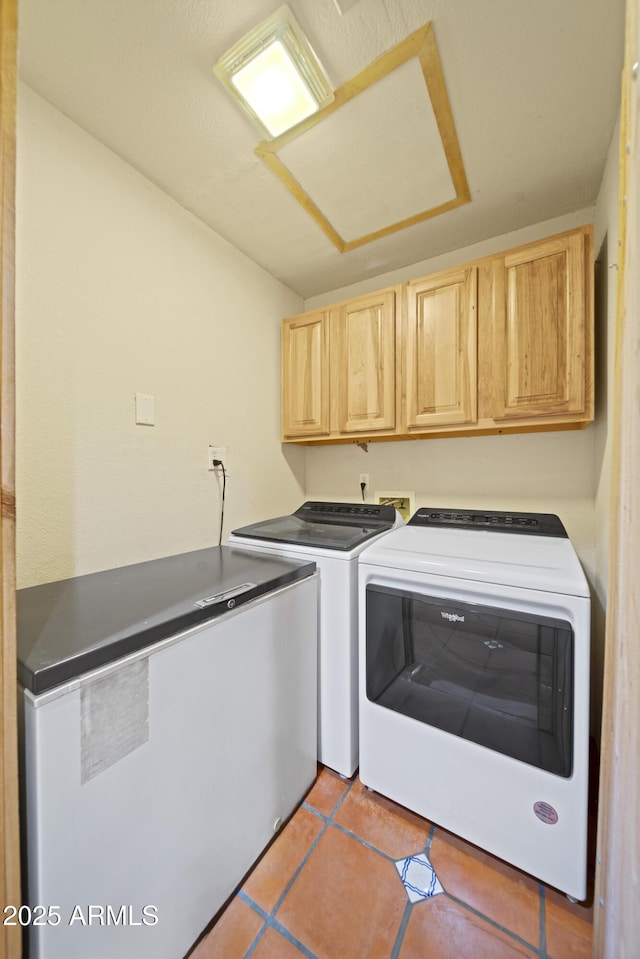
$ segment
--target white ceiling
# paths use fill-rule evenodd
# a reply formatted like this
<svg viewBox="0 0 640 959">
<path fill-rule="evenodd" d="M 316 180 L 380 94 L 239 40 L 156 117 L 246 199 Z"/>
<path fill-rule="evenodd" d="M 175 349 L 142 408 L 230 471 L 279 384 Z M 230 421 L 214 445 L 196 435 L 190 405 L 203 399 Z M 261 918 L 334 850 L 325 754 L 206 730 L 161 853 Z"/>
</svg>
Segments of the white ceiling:
<svg viewBox="0 0 640 959">
<path fill-rule="evenodd" d="M 423 74 L 417 57 L 413 57 L 320 122 L 275 152 L 344 241 L 349 242 L 402 221 L 424 210 L 430 210 L 455 198 L 456 194 Z"/>
<path fill-rule="evenodd" d="M 624 0 L 288 0 L 336 88 L 428 21 L 432 21 L 472 199 L 471 203 L 342 254 L 253 152 L 262 137 L 213 76 L 212 66 L 233 43 L 280 5 L 283 0 L 19 0 L 19 74 L 23 81 L 289 287 L 307 297 L 535 223 L 590 206 L 596 198 L 618 110 L 624 22 Z M 362 215 L 376 202 L 370 187 L 362 191 L 357 166 L 339 169 L 340 191 L 359 197 Z M 328 156 L 338 155 L 340 124 L 322 121 L 314 136 L 333 138 L 324 145 Z M 377 129 L 363 151 L 379 152 L 385 143 L 385 128 Z M 415 114 L 406 110 L 407 137 Z"/>
</svg>

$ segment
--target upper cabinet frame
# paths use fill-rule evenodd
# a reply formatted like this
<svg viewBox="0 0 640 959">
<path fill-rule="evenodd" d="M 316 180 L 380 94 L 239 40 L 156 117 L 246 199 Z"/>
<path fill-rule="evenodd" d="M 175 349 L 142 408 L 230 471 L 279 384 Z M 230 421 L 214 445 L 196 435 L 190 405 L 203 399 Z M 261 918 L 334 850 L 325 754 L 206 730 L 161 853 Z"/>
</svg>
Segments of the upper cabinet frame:
<svg viewBox="0 0 640 959">
<path fill-rule="evenodd" d="M 593 228 L 588 225 L 407 283 L 283 321 L 283 440 L 313 444 L 580 429 L 594 418 L 594 309 Z M 296 328 L 304 322 L 322 326 L 313 336 Z M 294 350 L 291 345 L 291 330 L 300 338 Z"/>
</svg>

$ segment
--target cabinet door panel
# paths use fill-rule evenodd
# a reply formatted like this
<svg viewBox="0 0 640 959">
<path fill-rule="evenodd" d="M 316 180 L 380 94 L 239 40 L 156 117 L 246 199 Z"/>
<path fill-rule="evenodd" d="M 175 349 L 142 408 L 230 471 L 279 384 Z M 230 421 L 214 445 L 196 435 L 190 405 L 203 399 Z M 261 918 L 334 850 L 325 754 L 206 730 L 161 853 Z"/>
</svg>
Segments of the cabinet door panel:
<svg viewBox="0 0 640 959">
<path fill-rule="evenodd" d="M 506 300 L 502 342 L 496 343 L 496 358 L 503 377 L 502 408 L 497 412 L 501 417 L 577 413 L 585 410 L 585 348 L 584 234 L 577 234 L 534 245 L 523 251 L 504 257 Z"/>
<path fill-rule="evenodd" d="M 332 394 L 337 400 L 337 430 L 342 433 L 359 433 L 380 430 L 392 430 L 395 426 L 395 291 L 389 291 L 355 300 L 343 305 L 332 314 Z"/>
<path fill-rule="evenodd" d="M 451 271 L 408 285 L 408 315 L 406 345 L 406 394 L 407 430 L 415 430 L 457 424 L 472 423 L 477 420 L 477 352 L 476 321 L 477 267 Z"/>
<path fill-rule="evenodd" d="M 329 431 L 329 313 L 319 312 L 283 321 L 282 331 L 282 437 L 313 436 L 327 435 Z"/>
</svg>

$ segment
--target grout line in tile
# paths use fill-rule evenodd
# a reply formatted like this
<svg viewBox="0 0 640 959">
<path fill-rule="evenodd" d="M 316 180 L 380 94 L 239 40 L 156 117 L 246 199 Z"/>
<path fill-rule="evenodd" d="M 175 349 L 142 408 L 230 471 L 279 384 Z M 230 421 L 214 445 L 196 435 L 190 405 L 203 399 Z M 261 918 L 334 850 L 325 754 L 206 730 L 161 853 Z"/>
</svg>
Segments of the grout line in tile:
<svg viewBox="0 0 640 959">
<path fill-rule="evenodd" d="M 365 840 L 356 833 L 339 823 L 335 821 L 335 815 L 355 783 L 356 776 L 334 808 L 330 816 L 327 816 L 305 802 L 301 803 L 303 807 L 322 820 L 328 825 L 333 825 L 342 832 L 354 839 L 366 848 L 371 850 L 377 853 L 388 861 L 395 863 L 397 859 Z M 431 824 L 429 833 L 426 844 L 420 851 L 428 855 L 436 828 L 435 824 Z M 406 855 L 416 855 L 415 850 Z"/>
<path fill-rule="evenodd" d="M 323 821 L 327 822 L 330 817 L 329 817 L 305 801 L 306 802 L 301 803 L 301 808 L 303 808 Z"/>
<path fill-rule="evenodd" d="M 278 931 L 288 942 L 294 946 L 308 959 L 317 959 L 316 954 L 311 951 L 308 947 L 294 936 L 292 934 L 289 930 L 280 923 L 277 919 L 273 918 L 270 923 L 271 927 Z"/>
<path fill-rule="evenodd" d="M 265 925 L 259 934 L 260 939 L 269 925 L 278 930 L 310 959 L 316 959 L 312 952 L 296 939 L 277 920 L 275 916 L 282 903 L 322 837 L 331 825 L 357 842 L 364 847 L 374 852 L 390 863 L 395 864 L 396 860 L 350 830 L 335 821 L 335 817 L 356 782 L 357 776 L 354 776 L 342 795 L 335 805 L 330 815 L 327 816 L 305 801 L 301 805 L 324 822 L 324 826 L 309 848 L 289 882 L 273 908 L 271 915 L 267 916 L 264 910 L 258 908 L 260 915 L 265 917 Z M 413 903 L 407 902 L 390 959 L 397 959 L 407 927 Z M 430 848 L 432 838 L 436 827 L 432 824 L 430 830 L 425 849 Z M 242 893 L 242 897 L 251 905 L 254 905 L 246 893 Z M 252 947 L 251 952 L 256 944 L 257 939 Z M 244 958 L 249 959 L 250 953 Z"/>
<path fill-rule="evenodd" d="M 548 956 L 546 938 L 546 901 L 545 886 L 541 882 L 539 886 L 540 892 L 540 953 L 543 958 L 544 959 Z"/>
<path fill-rule="evenodd" d="M 330 815 L 326 816 L 304 801 L 302 804 L 303 806 L 318 813 L 323 819 L 332 820 L 337 812 L 356 783 L 358 777 L 356 773 L 352 779 L 346 781 L 347 785 L 343 793 L 336 803 Z"/>
<path fill-rule="evenodd" d="M 330 824 L 328 820 L 322 828 L 312 843 L 276 902 L 271 914 L 274 917 L 304 867 Z"/>
<path fill-rule="evenodd" d="M 542 959 L 546 959 L 546 951 L 542 952 L 539 946 L 535 946 L 511 930 L 497 922 L 487 915 L 450 893 L 445 889 L 444 894 L 451 900 L 476 916 L 484 920 L 491 925 L 534 952 L 538 956 Z"/>
<path fill-rule="evenodd" d="M 356 841 L 361 845 L 370 850 L 378 854 L 390 863 L 395 863 L 396 859 L 362 838 L 351 830 L 339 823 L 335 822 L 330 824 L 340 831 Z M 410 855 L 415 855 L 415 852 L 407 854 Z"/>
<path fill-rule="evenodd" d="M 347 827 L 337 822 L 331 822 L 327 821 L 328 825 L 332 825 L 337 829 L 348 836 L 353 839 L 366 848 L 376 853 L 389 862 L 394 864 L 400 859 L 407 858 L 424 852 L 427 857 L 431 846 L 431 841 L 435 828 L 432 824 L 428 839 L 424 847 L 418 850 L 413 850 L 403 855 L 396 857 L 386 853 L 378 847 L 364 839 Z"/>
<path fill-rule="evenodd" d="M 263 925 L 256 935 L 245 955 L 244 959 L 250 959 L 269 926 L 269 915 L 253 900 L 241 889 L 236 894 L 242 901 L 253 909 L 260 917 L 263 921 Z"/>
<path fill-rule="evenodd" d="M 320 835 L 324 833 L 327 826 L 332 825 L 344 834 L 353 839 L 365 848 L 374 852 L 390 863 L 394 864 L 399 860 L 405 857 L 393 857 L 369 842 L 365 840 L 356 833 L 334 820 L 334 817 L 347 794 L 354 784 L 355 778 L 350 786 L 334 809 L 330 817 L 328 817 L 316 810 L 311 806 L 304 804 L 308 811 L 314 813 L 326 823 L 325 827 Z M 436 824 L 431 823 L 428 836 L 424 847 L 418 852 L 423 852 L 428 858 L 436 828 Z M 407 854 L 409 856 L 417 854 L 415 850 Z"/>
<path fill-rule="evenodd" d="M 267 922 L 271 915 L 268 913 L 245 892 L 244 889 L 240 889 L 237 893 L 237 895 L 243 902 L 249 906 L 266 922 Z"/>
<path fill-rule="evenodd" d="M 333 824 L 333 818 L 339 808 L 353 786 L 355 778 L 349 785 L 341 797 L 336 804 L 330 816 L 328 818 L 313 807 L 303 802 L 301 805 L 324 822 L 323 827 L 311 844 L 271 911 L 270 916 L 274 917 L 291 888 L 327 829 L 329 825 Z"/>
<path fill-rule="evenodd" d="M 282 936 L 308 959 L 317 959 L 316 955 L 277 920 L 273 914 L 268 913 L 246 894 L 242 889 L 236 894 L 264 920 L 264 924 L 257 934 L 253 942 L 245 955 L 245 959 L 250 959 L 258 945 L 268 929 L 272 928 L 282 935 Z"/>
<path fill-rule="evenodd" d="M 424 849 L 425 854 L 429 859 L 432 844 L 436 829 L 436 825 L 432 823 L 431 826 Z"/>
<path fill-rule="evenodd" d="M 258 945 L 264 936 L 269 926 L 269 922 L 265 922 L 262 927 L 256 935 L 252 943 L 246 952 L 244 959 L 249 959 L 254 953 Z"/>
<path fill-rule="evenodd" d="M 406 931 L 413 906 L 412 902 L 407 902 L 398 931 L 390 959 L 398 959 L 399 954 Z"/>
</svg>

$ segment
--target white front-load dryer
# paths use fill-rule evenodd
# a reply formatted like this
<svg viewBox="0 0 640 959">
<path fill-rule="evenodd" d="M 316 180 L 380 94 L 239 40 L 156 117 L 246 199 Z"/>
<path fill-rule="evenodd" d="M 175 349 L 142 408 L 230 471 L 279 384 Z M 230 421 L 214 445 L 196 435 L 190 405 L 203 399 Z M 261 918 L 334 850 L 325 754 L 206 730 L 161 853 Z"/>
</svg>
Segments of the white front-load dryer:
<svg viewBox="0 0 640 959">
<path fill-rule="evenodd" d="M 363 551 L 359 557 L 360 634 L 360 774 L 361 782 L 579 900 L 586 896 L 588 777 L 590 608 L 589 589 L 578 558 L 559 519 L 548 514 L 491 513 L 462 510 L 419 509 L 409 523 Z"/>
</svg>

